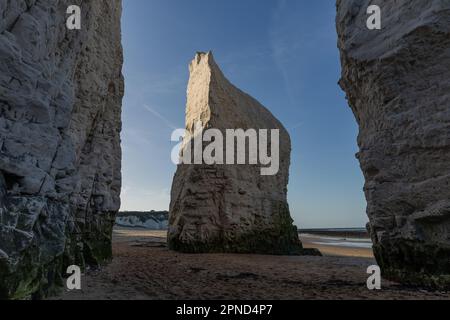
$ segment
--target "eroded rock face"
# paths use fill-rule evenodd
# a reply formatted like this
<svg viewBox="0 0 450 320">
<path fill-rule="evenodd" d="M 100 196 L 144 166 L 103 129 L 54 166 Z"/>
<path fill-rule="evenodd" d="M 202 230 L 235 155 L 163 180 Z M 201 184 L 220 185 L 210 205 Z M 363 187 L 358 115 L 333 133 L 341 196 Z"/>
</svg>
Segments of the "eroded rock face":
<svg viewBox="0 0 450 320">
<path fill-rule="evenodd" d="M 111 234 L 115 214 L 120 207 L 121 167 L 120 132 L 121 128 L 121 102 L 123 94 L 122 55 L 120 28 L 121 0 L 100 1 L 0 0 L 0 115 L 0 297 L 21 298 L 34 294 L 38 296 L 49 294 L 55 285 L 62 284 L 61 275 L 68 265 L 98 264 L 111 257 Z M 67 30 L 66 25 L 68 5 L 80 4 L 82 12 L 82 30 Z"/>
<path fill-rule="evenodd" d="M 168 243 L 171 249 L 187 252 L 224 252 L 286 254 L 298 254 L 303 252 L 296 228 L 292 223 L 286 198 L 291 150 L 290 137 L 280 122 L 272 116 L 270 112 L 254 99 L 232 85 L 224 76 L 215 62 L 211 53 L 199 53 L 191 63 L 187 102 L 186 125 L 188 136 L 194 136 L 195 123 L 200 122 L 204 129 L 218 129 L 225 135 L 226 129 L 280 129 L 280 164 L 278 174 L 270 176 L 261 176 L 260 165 L 184 164 L 179 165 L 173 181 L 171 196 Z"/>
<path fill-rule="evenodd" d="M 450 2 L 443 0 L 430 1 L 414 0 L 391 1 L 347 0 L 337 0 L 337 26 L 343 67 L 341 85 L 345 91 L 360 128 L 358 140 L 360 151 L 358 155 L 366 180 L 365 191 L 368 203 L 367 212 L 370 219 L 369 229 L 373 240 L 375 254 L 384 276 L 407 283 L 443 287 L 449 287 L 450 279 Z M 370 4 L 380 5 L 382 12 L 382 30 L 369 31 L 366 27 L 367 9 Z"/>
</svg>

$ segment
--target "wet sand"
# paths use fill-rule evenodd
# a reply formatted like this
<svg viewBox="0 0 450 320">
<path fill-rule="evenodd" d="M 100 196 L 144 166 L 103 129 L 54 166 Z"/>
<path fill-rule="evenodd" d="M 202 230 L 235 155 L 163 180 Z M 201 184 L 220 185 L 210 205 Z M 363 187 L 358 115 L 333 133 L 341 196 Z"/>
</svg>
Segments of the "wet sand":
<svg viewBox="0 0 450 320">
<path fill-rule="evenodd" d="M 374 260 L 374 257 L 369 238 L 362 238 L 352 239 L 341 237 L 335 237 L 315 235 L 303 234 L 299 234 L 304 247 L 307 248 L 315 248 L 319 249 L 321 253 L 325 256 L 350 257 L 370 258 Z M 362 247 L 352 246 L 359 244 L 363 245 Z M 363 246 L 367 244 L 367 246 Z"/>
<path fill-rule="evenodd" d="M 83 290 L 64 293 L 56 299 L 144 300 L 149 299 L 179 299 L 183 300 L 202 299 L 283 299 L 450 299 L 450 293 L 431 292 L 404 287 L 388 281 L 382 281 L 382 291 L 368 291 L 366 284 L 368 266 L 375 264 L 370 249 L 349 247 L 323 244 L 319 246 L 315 245 L 318 241 L 317 237 L 302 236 L 305 247 L 318 247 L 323 253 L 324 257 L 298 256 L 279 256 L 220 254 L 206 254 L 198 255 L 182 254 L 170 251 L 166 247 L 165 232 L 134 229 L 117 228 L 114 232 L 113 261 L 99 270 L 89 270 L 82 278 Z"/>
</svg>

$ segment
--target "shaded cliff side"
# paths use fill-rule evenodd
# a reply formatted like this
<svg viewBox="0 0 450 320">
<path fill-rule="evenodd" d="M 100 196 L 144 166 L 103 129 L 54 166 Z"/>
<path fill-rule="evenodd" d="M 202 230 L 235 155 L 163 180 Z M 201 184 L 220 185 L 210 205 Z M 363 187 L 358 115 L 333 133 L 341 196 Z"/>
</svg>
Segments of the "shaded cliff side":
<svg viewBox="0 0 450 320">
<path fill-rule="evenodd" d="M 0 296 L 10 298 L 38 297 L 52 293 L 52 289 L 63 283 L 61 277 L 68 265 L 100 264 L 111 258 L 111 234 L 116 212 L 120 208 L 121 169 L 120 133 L 121 129 L 121 103 L 123 92 L 121 32 L 120 28 L 121 0 L 102 1 L 90 0 L 62 1 L 44 0 L 23 0 L 7 1 L 1 0 L 0 5 L 0 125 Z M 66 29 L 67 9 L 69 5 L 79 5 L 82 11 L 81 30 Z"/>
<path fill-rule="evenodd" d="M 370 219 L 369 228 L 374 245 L 374 253 L 385 277 L 409 284 L 448 288 L 450 284 L 450 2 L 445 0 L 426 1 L 422 0 L 381 1 L 337 0 L 337 26 L 342 65 L 342 78 L 340 83 L 345 92 L 360 128 L 358 142 L 360 149 L 358 156 L 366 181 L 365 192 L 368 204 L 367 213 Z M 379 5 L 382 13 L 382 30 L 370 30 L 366 29 L 367 9 L 372 4 Z"/>
</svg>

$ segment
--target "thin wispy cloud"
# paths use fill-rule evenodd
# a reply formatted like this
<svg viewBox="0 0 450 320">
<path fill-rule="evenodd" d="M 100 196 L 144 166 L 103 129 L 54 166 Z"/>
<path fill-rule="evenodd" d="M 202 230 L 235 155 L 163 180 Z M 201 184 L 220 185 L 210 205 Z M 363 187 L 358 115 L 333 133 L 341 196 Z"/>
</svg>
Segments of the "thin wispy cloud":
<svg viewBox="0 0 450 320">
<path fill-rule="evenodd" d="M 146 110 L 161 120 L 162 120 L 165 125 L 171 129 L 174 130 L 178 129 L 178 127 L 165 117 L 153 108 L 146 104 L 143 105 L 143 106 L 145 110 Z"/>
<path fill-rule="evenodd" d="M 234 68 L 238 65 L 241 69 L 243 65 L 247 67 L 252 67 L 259 62 L 263 61 L 272 55 L 272 52 L 269 47 L 265 44 L 259 45 L 250 45 L 243 48 L 239 48 L 238 50 L 230 51 L 227 52 L 220 57 L 220 63 L 222 67 L 230 68 Z"/>
<path fill-rule="evenodd" d="M 282 0 L 278 2 L 278 8 L 273 12 L 269 32 L 270 43 L 272 50 L 272 55 L 276 65 L 283 79 L 287 96 L 292 107 L 295 105 L 295 101 L 294 92 L 292 88 L 289 72 L 290 68 L 292 68 L 292 64 L 289 63 L 292 55 L 295 55 L 295 50 L 300 47 L 300 42 L 302 38 L 299 29 L 290 30 L 288 23 L 292 15 L 296 14 L 290 10 L 287 10 L 286 1 Z M 293 32 L 297 33 L 293 37 Z"/>
<path fill-rule="evenodd" d="M 289 128 L 287 129 L 292 131 L 299 128 L 304 125 L 304 124 L 303 120 L 302 122 L 297 123 L 288 127 Z"/>
<path fill-rule="evenodd" d="M 184 88 L 185 84 L 184 79 L 180 76 L 183 72 L 187 73 L 187 69 L 185 66 L 182 70 L 180 66 L 172 70 L 168 71 L 168 73 L 163 75 L 161 74 L 154 76 L 147 80 L 143 86 L 144 89 L 147 94 L 156 95 L 164 95 L 171 94 L 175 92 L 178 92 Z"/>
<path fill-rule="evenodd" d="M 123 145 L 123 147 L 133 146 L 135 147 L 142 148 L 143 146 L 147 147 L 151 145 L 150 140 L 148 137 L 148 132 L 145 130 L 141 130 L 134 128 L 127 128 L 122 131 Z"/>
<path fill-rule="evenodd" d="M 271 21 L 268 32 L 273 61 L 281 77 L 288 104 L 287 105 L 289 114 L 298 114 L 300 108 L 306 110 L 309 106 L 304 105 L 305 98 L 311 91 L 307 91 L 311 81 L 310 77 L 314 75 L 315 70 L 320 70 L 320 66 L 315 64 L 317 64 L 316 55 L 312 54 L 314 52 L 322 55 L 331 46 L 335 47 L 336 41 L 333 21 L 315 25 L 311 28 L 311 19 L 305 10 L 305 6 L 302 2 L 281 0 L 277 2 L 277 8 L 272 12 Z M 300 128 L 305 123 L 292 121 L 292 117 L 288 117 L 287 122 L 289 130 L 295 130 Z M 323 6 L 314 5 L 315 12 L 320 9 L 321 13 L 332 16 L 333 5 L 324 9 Z M 329 59 L 333 59 L 333 53 L 329 53 Z M 293 125 L 288 125 L 291 120 Z"/>
<path fill-rule="evenodd" d="M 309 56 L 311 52 L 319 52 L 331 43 L 335 46 L 335 37 L 334 24 L 321 24 L 312 28 L 305 22 L 305 7 L 301 2 L 297 2 L 293 5 L 284 0 L 279 0 L 277 9 L 273 12 L 269 29 L 269 38 L 275 63 L 279 71 L 283 78 L 287 94 L 292 107 L 297 107 L 297 101 L 302 92 L 307 75 L 304 70 L 308 68 L 308 61 L 313 57 Z"/>
<path fill-rule="evenodd" d="M 132 92 L 133 94 L 140 93 L 146 96 L 164 96 L 170 94 L 172 94 L 184 89 L 186 85 L 186 78 L 188 73 L 188 69 L 185 63 L 180 62 L 166 69 L 162 72 L 153 71 L 149 73 L 134 67 L 135 68 L 127 67 L 125 72 L 133 74 L 127 77 L 127 82 L 132 84 L 127 89 L 128 92 Z M 186 77 L 180 76 L 181 75 L 185 75 Z"/>
</svg>

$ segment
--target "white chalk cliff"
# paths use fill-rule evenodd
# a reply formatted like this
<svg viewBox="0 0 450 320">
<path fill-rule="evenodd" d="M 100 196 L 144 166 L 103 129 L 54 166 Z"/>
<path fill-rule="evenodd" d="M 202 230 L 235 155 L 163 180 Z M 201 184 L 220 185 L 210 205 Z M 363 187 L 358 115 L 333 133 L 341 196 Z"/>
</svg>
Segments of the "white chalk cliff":
<svg viewBox="0 0 450 320">
<path fill-rule="evenodd" d="M 188 133 L 187 138 L 194 136 L 195 123 L 200 122 L 204 129 L 219 129 L 225 137 L 225 129 L 280 129 L 280 162 L 279 171 L 276 175 L 268 176 L 261 175 L 261 165 L 199 164 L 179 164 L 172 186 L 169 218 L 169 228 L 168 241 L 170 248 L 185 252 L 225 252 L 283 254 L 298 254 L 305 253 L 299 240 L 296 227 L 292 223 L 287 200 L 287 188 L 289 173 L 291 145 L 289 134 L 278 120 L 264 107 L 254 99 L 231 84 L 224 76 L 214 60 L 212 53 L 198 53 L 190 65 L 190 76 L 187 95 L 186 126 Z"/>
</svg>

